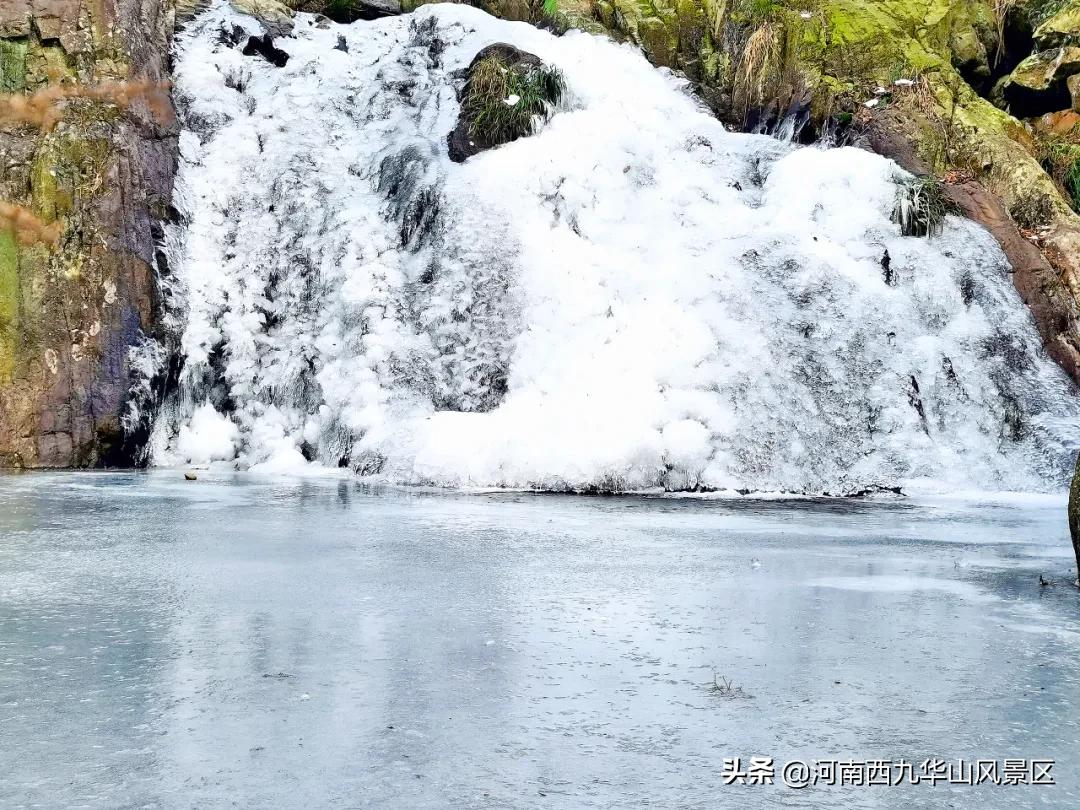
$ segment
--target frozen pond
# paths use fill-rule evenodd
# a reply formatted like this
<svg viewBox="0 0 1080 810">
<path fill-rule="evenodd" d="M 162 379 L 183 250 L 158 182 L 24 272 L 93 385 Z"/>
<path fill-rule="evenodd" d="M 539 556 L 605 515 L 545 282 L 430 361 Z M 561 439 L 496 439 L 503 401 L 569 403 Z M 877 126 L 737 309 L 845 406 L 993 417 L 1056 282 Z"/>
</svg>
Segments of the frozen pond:
<svg viewBox="0 0 1080 810">
<path fill-rule="evenodd" d="M 157 472 L 12 475 L 0 478 L 0 807 L 544 807 L 1079 807 L 1080 801 L 1080 597 L 1075 590 L 1062 502 L 732 502 L 370 490 L 348 480 L 288 481 Z M 1054 786 L 785 787 L 723 783 L 723 759 L 759 755 L 791 760 L 1055 758 Z M 753 697 L 728 697 L 712 688 L 715 673 Z M 1040 572 L 1060 584 L 1040 589 Z"/>
</svg>

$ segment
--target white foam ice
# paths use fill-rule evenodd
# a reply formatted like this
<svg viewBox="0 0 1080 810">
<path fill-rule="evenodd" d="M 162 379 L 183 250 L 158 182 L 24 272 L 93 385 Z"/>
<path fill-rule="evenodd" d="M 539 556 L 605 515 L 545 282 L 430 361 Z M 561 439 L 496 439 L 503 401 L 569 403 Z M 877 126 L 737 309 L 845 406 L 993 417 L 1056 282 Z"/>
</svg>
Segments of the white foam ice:
<svg viewBox="0 0 1080 810">
<path fill-rule="evenodd" d="M 401 483 L 565 489 L 720 488 L 837 493 L 916 481 L 934 488 L 1037 490 L 1060 486 L 1078 412 L 1066 377 L 1043 355 L 1030 315 L 1012 286 L 1006 261 L 989 235 L 970 222 L 951 217 L 939 239 L 904 238 L 890 219 L 900 171 L 892 162 L 857 149 L 796 148 L 762 136 L 728 133 L 692 98 L 682 80 L 653 68 L 633 48 L 573 31 L 561 38 L 457 4 L 432 5 L 405 16 L 338 27 L 298 14 L 294 36 L 275 41 L 290 57 L 283 68 L 240 51 L 259 24 L 217 2 L 182 33 L 176 51 L 176 91 L 185 128 L 175 202 L 183 221 L 169 233 L 167 293 L 183 365 L 178 390 L 157 418 L 153 458 L 164 465 L 220 455 L 226 433 L 209 422 L 205 402 L 235 427 L 235 465 L 279 470 L 303 464 L 341 465 Z M 447 157 L 446 137 L 456 122 L 463 70 L 483 45 L 509 42 L 561 68 L 570 92 L 560 111 L 536 134 L 454 165 Z M 896 283 L 886 284 L 881 261 L 888 250 Z M 197 447 L 196 437 L 212 434 L 212 449 Z"/>
<path fill-rule="evenodd" d="M 196 464 L 207 464 L 219 460 L 230 460 L 235 458 L 239 431 L 235 423 L 220 413 L 207 401 L 195 408 L 188 419 L 180 425 L 175 444 L 176 452 L 188 462 Z"/>
</svg>

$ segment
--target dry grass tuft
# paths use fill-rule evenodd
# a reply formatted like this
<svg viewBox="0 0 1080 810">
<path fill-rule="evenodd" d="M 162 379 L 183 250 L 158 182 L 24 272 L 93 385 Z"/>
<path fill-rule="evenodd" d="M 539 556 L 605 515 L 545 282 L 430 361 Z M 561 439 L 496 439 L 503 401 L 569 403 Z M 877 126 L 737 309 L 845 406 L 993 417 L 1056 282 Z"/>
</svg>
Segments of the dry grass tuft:
<svg viewBox="0 0 1080 810">
<path fill-rule="evenodd" d="M 744 114 L 766 96 L 767 85 L 775 76 L 780 56 L 780 25 L 766 20 L 751 34 L 744 47 L 736 77 L 736 96 L 742 103 Z"/>
<path fill-rule="evenodd" d="M 994 16 L 996 28 L 997 42 L 993 62 L 993 67 L 997 67 L 1004 55 L 1006 22 L 1009 14 L 1016 6 L 1018 0 L 994 0 Z"/>
</svg>

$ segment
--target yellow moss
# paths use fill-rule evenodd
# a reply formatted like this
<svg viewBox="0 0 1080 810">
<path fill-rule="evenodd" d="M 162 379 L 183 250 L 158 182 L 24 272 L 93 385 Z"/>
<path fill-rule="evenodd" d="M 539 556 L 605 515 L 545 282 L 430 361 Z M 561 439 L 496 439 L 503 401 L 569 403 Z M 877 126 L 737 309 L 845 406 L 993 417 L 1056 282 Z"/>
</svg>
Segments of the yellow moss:
<svg viewBox="0 0 1080 810">
<path fill-rule="evenodd" d="M 987 3 L 969 0 L 879 0 L 868 2 L 861 0 L 826 0 L 821 10 L 826 22 L 826 36 L 830 42 L 842 41 L 852 45 L 888 43 L 913 70 L 926 71 L 948 68 L 952 55 L 952 44 L 957 38 L 978 41 L 978 32 L 986 30 L 988 25 Z M 883 71 L 887 72 L 890 66 L 882 65 Z"/>
<path fill-rule="evenodd" d="M 37 89 L 47 84 L 54 83 L 67 79 L 75 78 L 75 73 L 63 49 L 57 45 L 43 45 L 35 39 L 30 41 L 25 55 L 26 77 L 25 86 L 30 89 Z"/>
<path fill-rule="evenodd" d="M 83 123 L 47 135 L 35 156 L 31 174 L 32 196 L 36 213 L 49 223 L 72 212 L 79 197 L 92 195 L 100 189 L 103 171 L 110 152 L 110 143 L 106 138 L 87 137 L 82 133 Z"/>
<path fill-rule="evenodd" d="M 22 92 L 26 86 L 26 58 L 28 46 L 28 39 L 0 40 L 0 92 L 7 93 Z"/>
</svg>

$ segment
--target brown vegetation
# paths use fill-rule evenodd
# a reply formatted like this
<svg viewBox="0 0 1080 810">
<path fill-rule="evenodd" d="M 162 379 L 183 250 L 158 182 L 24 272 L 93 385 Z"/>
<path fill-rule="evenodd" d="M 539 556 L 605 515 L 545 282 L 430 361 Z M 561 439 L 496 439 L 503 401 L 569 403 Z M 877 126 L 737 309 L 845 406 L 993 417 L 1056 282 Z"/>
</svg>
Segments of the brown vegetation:
<svg viewBox="0 0 1080 810">
<path fill-rule="evenodd" d="M 12 230 L 20 243 L 25 245 L 42 244 L 56 244 L 59 240 L 61 228 L 57 221 L 48 226 L 35 216 L 27 209 L 20 206 L 0 201 L 0 229 Z"/>
<path fill-rule="evenodd" d="M 164 124 L 171 123 L 172 109 L 168 96 L 169 86 L 168 82 L 106 82 L 90 86 L 71 84 L 51 86 L 28 96 L 20 94 L 0 95 L 0 124 L 28 124 L 47 132 L 52 130 L 63 117 L 65 102 L 71 99 L 87 99 L 114 104 L 125 109 L 141 98 L 145 101 L 155 119 Z"/>
</svg>

